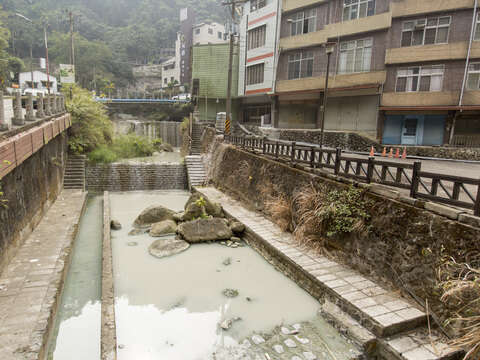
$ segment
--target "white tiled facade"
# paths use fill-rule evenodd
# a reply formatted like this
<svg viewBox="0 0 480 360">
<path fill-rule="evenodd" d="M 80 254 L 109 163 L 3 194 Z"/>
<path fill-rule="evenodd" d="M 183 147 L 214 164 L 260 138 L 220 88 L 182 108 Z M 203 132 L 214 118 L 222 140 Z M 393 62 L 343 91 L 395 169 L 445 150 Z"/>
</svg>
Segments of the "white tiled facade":
<svg viewBox="0 0 480 360">
<path fill-rule="evenodd" d="M 239 95 L 254 95 L 274 93 L 275 77 L 278 58 L 278 47 L 277 49 L 281 12 L 281 0 L 265 0 L 265 6 L 251 12 L 251 0 L 245 4 L 244 13 L 240 25 L 240 55 L 239 78 Z M 266 32 L 265 45 L 254 49 L 248 50 L 247 44 L 248 38 L 248 31 L 255 29 L 262 26 L 266 26 Z M 252 85 L 246 85 L 246 67 L 264 63 L 264 82 Z"/>
<path fill-rule="evenodd" d="M 218 23 L 213 22 L 211 23 L 205 23 L 199 24 L 193 27 L 193 45 L 218 44 L 225 43 L 228 41 L 225 32 L 225 26 Z"/>
</svg>

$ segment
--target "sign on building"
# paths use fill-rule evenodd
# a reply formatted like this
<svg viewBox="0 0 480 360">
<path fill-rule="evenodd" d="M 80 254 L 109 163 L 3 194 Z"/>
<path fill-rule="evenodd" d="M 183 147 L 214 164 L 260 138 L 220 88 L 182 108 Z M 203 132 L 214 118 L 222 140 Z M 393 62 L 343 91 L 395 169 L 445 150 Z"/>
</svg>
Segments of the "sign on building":
<svg viewBox="0 0 480 360">
<path fill-rule="evenodd" d="M 75 70 L 74 65 L 66 64 L 60 64 L 60 82 L 64 84 L 71 84 L 75 83 Z"/>
</svg>

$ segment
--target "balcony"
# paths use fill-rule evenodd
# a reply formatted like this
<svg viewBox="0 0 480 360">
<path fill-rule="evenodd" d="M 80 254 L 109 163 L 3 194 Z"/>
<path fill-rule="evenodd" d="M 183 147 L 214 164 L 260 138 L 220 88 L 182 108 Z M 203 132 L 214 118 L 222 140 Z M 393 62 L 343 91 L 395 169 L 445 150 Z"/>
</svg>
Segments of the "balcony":
<svg viewBox="0 0 480 360">
<path fill-rule="evenodd" d="M 386 79 L 386 71 L 378 71 L 376 72 L 370 72 L 350 74 L 331 76 L 329 79 L 329 89 L 344 89 L 353 88 L 364 85 L 379 85 L 384 83 Z M 325 76 L 314 77 L 290 80 L 283 80 L 277 81 L 276 92 L 280 93 L 295 92 L 313 90 L 324 90 L 325 80 Z"/>
<path fill-rule="evenodd" d="M 326 1 L 328 0 L 283 0 L 283 4 L 282 8 L 283 12 L 287 12 L 309 6 L 314 4 L 327 2 Z"/>
<path fill-rule="evenodd" d="M 385 63 L 389 65 L 397 64 L 423 62 L 428 61 L 436 61 L 461 60 L 466 59 L 468 48 L 468 42 L 458 42 L 449 44 L 430 45 L 416 46 L 387 49 Z M 480 42 L 473 42 L 472 47 L 471 58 L 480 58 Z"/>
<path fill-rule="evenodd" d="M 404 17 L 414 15 L 418 15 L 430 13 L 462 9 L 468 9 L 474 7 L 474 0 L 458 0 L 454 1 L 450 0 L 432 0 L 428 1 L 410 0 L 405 0 L 398 2 L 391 2 L 390 5 L 393 17 Z"/>
<path fill-rule="evenodd" d="M 281 38 L 280 41 L 280 47 L 284 50 L 291 50 L 301 48 L 314 46 L 325 43 L 329 38 L 334 39 L 341 37 L 381 30 L 391 28 L 392 17 L 390 12 L 384 13 L 359 19 L 326 25 L 324 29 L 319 31 L 296 36 Z"/>
</svg>

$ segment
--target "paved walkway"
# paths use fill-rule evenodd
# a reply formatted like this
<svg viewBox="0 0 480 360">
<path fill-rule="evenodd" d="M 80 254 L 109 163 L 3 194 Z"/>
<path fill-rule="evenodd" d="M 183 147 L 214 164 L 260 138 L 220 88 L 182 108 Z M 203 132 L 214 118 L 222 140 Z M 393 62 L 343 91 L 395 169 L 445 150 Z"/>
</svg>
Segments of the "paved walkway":
<svg viewBox="0 0 480 360">
<path fill-rule="evenodd" d="M 46 340 L 59 293 L 62 284 L 65 265 L 80 218 L 86 194 L 80 191 L 72 190 L 64 190 L 39 224 L 0 276 L 0 360 L 21 360 L 37 359 L 43 348 Z"/>
<path fill-rule="evenodd" d="M 292 234 L 282 232 L 280 228 L 260 214 L 247 210 L 240 203 L 214 188 L 210 187 L 196 189 L 211 200 L 221 203 L 226 213 L 244 224 L 247 228 L 247 232 L 252 232 L 270 246 L 281 256 L 286 258 L 316 281 L 319 287 L 346 312 L 356 318 L 379 338 L 386 338 L 386 343 L 390 350 L 398 352 L 399 359 L 419 360 L 436 359 L 441 359 L 453 350 L 438 342 L 435 347 L 439 351 L 434 354 L 429 341 L 422 341 L 420 336 L 412 336 L 416 340 L 408 342 L 408 347 L 393 349 L 389 342 L 396 340 L 403 344 L 401 340 L 406 337 L 402 332 L 413 330 L 423 327 L 426 321 L 426 314 L 415 307 L 396 293 L 383 288 L 351 269 L 317 254 L 307 248 L 296 246 Z"/>
</svg>

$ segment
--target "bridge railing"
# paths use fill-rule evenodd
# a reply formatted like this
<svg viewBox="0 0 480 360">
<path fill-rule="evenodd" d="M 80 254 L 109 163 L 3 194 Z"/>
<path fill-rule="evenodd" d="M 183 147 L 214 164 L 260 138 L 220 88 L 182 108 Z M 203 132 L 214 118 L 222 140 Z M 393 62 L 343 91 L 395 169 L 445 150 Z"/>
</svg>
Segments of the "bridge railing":
<svg viewBox="0 0 480 360">
<path fill-rule="evenodd" d="M 418 160 L 412 164 L 385 160 L 379 160 L 372 157 L 368 158 L 344 154 L 340 148 L 335 149 L 321 148 L 317 145 L 299 144 L 295 142 L 269 139 L 265 137 L 225 135 L 225 141 L 242 149 L 264 155 L 275 160 L 289 163 L 294 166 L 298 164 L 313 169 L 326 169 L 332 171 L 336 175 L 368 183 L 377 183 L 402 189 L 409 190 L 412 198 L 426 199 L 463 208 L 472 209 L 475 216 L 480 216 L 480 179 L 471 178 L 426 172 L 421 170 L 422 163 Z"/>
</svg>

